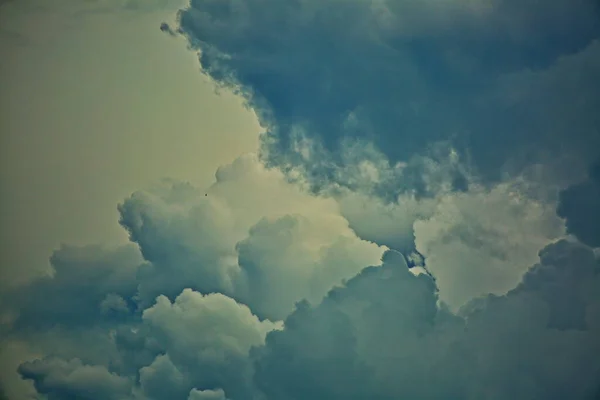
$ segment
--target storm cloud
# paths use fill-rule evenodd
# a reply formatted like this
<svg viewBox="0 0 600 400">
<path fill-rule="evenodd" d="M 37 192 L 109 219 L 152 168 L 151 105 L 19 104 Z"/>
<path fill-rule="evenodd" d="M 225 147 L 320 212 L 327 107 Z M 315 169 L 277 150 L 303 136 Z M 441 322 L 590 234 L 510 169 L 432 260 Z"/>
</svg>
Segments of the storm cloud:
<svg viewBox="0 0 600 400">
<path fill-rule="evenodd" d="M 592 0 L 513 1 L 307 0 L 193 0 L 179 15 L 178 29 L 198 52 L 203 70 L 220 87 L 243 95 L 265 129 L 257 154 L 245 154 L 218 169 L 210 188 L 169 179 L 134 193 L 118 205 L 121 226 L 128 232 L 131 244 L 117 249 L 65 246 L 51 256 L 54 274 L 2 293 L 2 331 L 5 344 L 18 339 L 34 343 L 37 357 L 19 365 L 18 373 L 49 399 L 189 400 L 510 399 L 536 400 L 593 399 L 600 391 L 600 269 L 598 167 L 589 167 L 600 155 L 600 14 Z"/>
<path fill-rule="evenodd" d="M 467 157 L 485 178 L 498 179 L 502 170 L 519 170 L 534 160 L 554 159 L 555 164 L 587 162 L 600 153 L 600 122 L 594 110 L 600 108 L 600 44 L 600 11 L 593 0 L 554 0 L 541 4 L 531 1 L 498 0 L 486 2 L 453 0 L 448 2 L 399 0 L 301 1 L 288 2 L 253 0 L 197 1 L 192 2 L 180 15 L 181 27 L 195 47 L 201 50 L 200 58 L 204 71 L 221 84 L 235 89 L 245 95 L 267 129 L 265 143 L 268 164 L 291 168 L 297 166 L 307 168 L 317 187 L 325 180 L 331 181 L 336 168 L 345 164 L 339 150 L 349 141 L 366 141 L 374 144 L 393 164 L 407 161 L 415 154 L 424 153 L 434 142 L 450 140 L 463 158 Z M 299 145 L 307 140 L 324 148 L 328 162 L 306 159 Z"/>
</svg>

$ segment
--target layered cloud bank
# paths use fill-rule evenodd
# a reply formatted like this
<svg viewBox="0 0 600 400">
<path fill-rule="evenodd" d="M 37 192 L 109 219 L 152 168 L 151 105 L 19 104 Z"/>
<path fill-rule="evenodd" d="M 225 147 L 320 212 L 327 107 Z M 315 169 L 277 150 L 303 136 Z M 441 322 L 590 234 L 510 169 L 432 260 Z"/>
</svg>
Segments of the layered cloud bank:
<svg viewBox="0 0 600 400">
<path fill-rule="evenodd" d="M 204 191 L 184 183 L 166 181 L 147 191 L 136 192 L 119 206 L 122 224 L 130 233 L 133 245 L 117 249 L 63 247 L 51 257 L 56 274 L 4 295 L 14 301 L 3 313 L 11 317 L 4 325 L 5 340 L 31 340 L 42 357 L 20 364 L 18 373 L 49 399 L 388 399 L 405 398 L 592 399 L 598 389 L 600 338 L 600 263 L 592 248 L 574 239 L 551 241 L 563 234 L 563 225 L 548 205 L 518 184 L 499 184 L 488 190 L 476 186 L 460 193 L 450 192 L 429 199 L 399 198 L 394 208 L 373 197 L 362 216 L 395 219 L 413 219 L 411 231 L 404 223 L 391 236 L 408 243 L 414 235 L 416 251 L 411 258 L 356 236 L 335 197 L 318 197 L 287 181 L 282 173 L 264 168 L 255 155 L 247 155 L 218 170 L 216 184 Z M 346 192 L 340 203 L 356 201 Z"/>
<path fill-rule="evenodd" d="M 180 14 L 180 29 L 198 51 L 204 71 L 218 83 L 245 96 L 266 129 L 259 154 L 245 154 L 216 171 L 214 184 L 206 189 L 171 180 L 134 193 L 119 205 L 120 223 L 130 234 L 131 244 L 118 249 L 64 246 L 51 257 L 55 275 L 2 294 L 2 331 L 4 343 L 27 342 L 38 356 L 18 366 L 18 373 L 48 399 L 230 399 L 276 400 L 339 399 L 596 399 L 600 394 L 600 294 L 599 171 L 592 163 L 600 157 L 600 86 L 600 21 L 595 2 L 554 0 L 542 6 L 526 1 L 457 2 L 367 1 L 194 0 Z"/>
</svg>

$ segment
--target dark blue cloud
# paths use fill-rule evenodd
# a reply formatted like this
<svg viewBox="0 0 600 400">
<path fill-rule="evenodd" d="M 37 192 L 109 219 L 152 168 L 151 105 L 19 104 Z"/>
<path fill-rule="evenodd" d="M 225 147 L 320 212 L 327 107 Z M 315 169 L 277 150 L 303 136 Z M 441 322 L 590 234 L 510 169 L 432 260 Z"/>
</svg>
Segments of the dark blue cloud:
<svg viewBox="0 0 600 400">
<path fill-rule="evenodd" d="M 256 350 L 256 381 L 269 399 L 390 399 L 406 398 L 455 399 L 495 398 L 502 399 L 587 399 L 595 392 L 600 364 L 593 354 L 600 350 L 598 302 L 600 264 L 590 249 L 579 244 L 562 241 L 547 247 L 541 254 L 541 262 L 526 275 L 522 284 L 504 296 L 490 296 L 474 302 L 464 309 L 461 318 L 436 305 L 437 296 L 434 283 L 425 275 L 415 276 L 409 273 L 401 257 L 394 260 L 388 257 L 382 267 L 366 269 L 343 287 L 333 290 L 322 303 L 314 307 L 303 303 L 286 320 L 285 330 L 268 334 L 265 347 Z"/>
<path fill-rule="evenodd" d="M 380 0 L 321 1 L 195 0 L 180 15 L 180 25 L 192 44 L 202 50 L 200 60 L 205 71 L 218 82 L 244 93 L 268 130 L 264 141 L 270 164 L 284 166 L 303 164 L 294 146 L 298 133 L 317 140 L 328 149 L 329 165 L 308 165 L 309 173 L 315 180 L 331 179 L 332 168 L 342 162 L 337 151 L 344 140 L 350 138 L 372 141 L 393 161 L 406 160 L 439 140 L 451 140 L 463 156 L 468 156 L 484 176 L 497 177 L 507 160 L 521 166 L 543 156 L 588 158 L 600 151 L 599 121 L 594 110 L 600 108 L 600 46 L 596 41 L 600 36 L 600 9 L 594 0 L 553 0 L 542 4 L 534 1 L 499 0 L 488 2 Z"/>
<path fill-rule="evenodd" d="M 568 231 L 578 237 L 578 239 L 587 244 L 594 247 L 600 247 L 600 162 L 596 162 L 590 169 L 587 180 L 573 185 L 567 188 L 560 193 L 560 201 L 557 210 L 558 215 L 565 218 Z"/>
</svg>

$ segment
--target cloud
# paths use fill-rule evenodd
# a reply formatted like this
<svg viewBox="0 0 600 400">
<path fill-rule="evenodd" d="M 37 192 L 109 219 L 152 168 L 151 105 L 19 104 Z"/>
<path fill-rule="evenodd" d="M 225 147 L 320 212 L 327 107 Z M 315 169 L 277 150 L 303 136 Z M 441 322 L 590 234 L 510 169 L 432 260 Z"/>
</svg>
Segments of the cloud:
<svg viewBox="0 0 600 400">
<path fill-rule="evenodd" d="M 310 171 L 310 179 L 335 181 L 332 171 L 346 163 L 338 155 L 346 140 L 365 140 L 374 144 L 391 162 L 406 161 L 414 154 L 424 153 L 433 142 L 451 139 L 461 156 L 468 156 L 484 177 L 498 179 L 500 168 L 520 169 L 536 159 L 553 164 L 588 162 L 597 155 L 600 147 L 596 110 L 600 105 L 597 87 L 600 56 L 598 41 L 600 26 L 597 7 L 592 0 L 554 0 L 541 6 L 532 1 L 518 2 L 503 0 L 488 2 L 438 1 L 309 1 L 283 4 L 277 1 L 194 1 L 180 14 L 180 25 L 194 47 L 201 49 L 200 58 L 204 71 L 219 83 L 242 92 L 268 129 L 264 142 L 268 163 L 280 166 L 302 166 Z M 306 162 L 300 150 L 305 139 L 324 148 L 329 160 L 327 164 Z"/>
<path fill-rule="evenodd" d="M 122 220 L 140 251 L 127 247 L 114 252 L 93 248 L 65 251 L 54 257 L 57 273 L 44 286 L 70 287 L 60 273 L 83 271 L 82 280 L 98 279 L 100 289 L 89 293 L 97 316 L 83 325 L 64 319 L 55 335 L 38 333 L 47 356 L 21 365 L 19 373 L 50 399 L 92 393 L 91 398 L 135 399 L 200 398 L 328 399 L 369 398 L 479 398 L 584 399 L 593 394 L 600 366 L 594 356 L 600 349 L 600 279 L 600 265 L 593 249 L 574 240 L 546 244 L 562 233 L 562 224 L 542 192 L 523 180 L 487 187 L 472 183 L 460 193 L 447 186 L 437 197 L 411 197 L 416 205 L 426 202 L 420 214 L 411 214 L 416 249 L 423 253 L 429 274 L 412 274 L 403 253 L 379 247 L 355 236 L 335 199 L 308 194 L 299 186 L 287 182 L 281 172 L 264 168 L 254 156 L 245 156 L 217 171 L 215 184 L 203 191 L 188 184 L 165 182 L 152 190 L 136 193 L 120 205 Z M 55 292 L 63 304 L 75 306 L 79 291 Z M 80 335 L 96 335 L 94 352 Z M 125 291 L 113 282 L 115 271 L 122 273 Z M 85 276 L 87 263 L 102 274 Z M 350 192 L 339 191 L 341 202 Z M 490 287 L 489 274 L 497 278 Z M 112 259 L 112 268 L 101 262 Z"/>
<path fill-rule="evenodd" d="M 560 201 L 557 210 L 558 215 L 566 219 L 567 231 L 577 236 L 583 242 L 594 247 L 600 247 L 600 212 L 600 169 L 600 162 L 598 162 L 590 169 L 588 179 L 583 182 L 576 183 L 567 188 L 560 193 Z"/>
<path fill-rule="evenodd" d="M 260 314 L 284 318 L 298 301 L 305 299 L 317 303 L 333 285 L 353 276 L 366 266 L 380 258 L 381 249 L 371 243 L 358 240 L 347 227 L 345 221 L 341 226 L 332 221 L 328 224 L 317 223 L 301 216 L 286 216 L 273 221 L 262 220 L 252 227 L 248 238 L 238 243 L 239 263 L 244 273 L 243 290 L 246 294 L 241 296 Z M 344 235 L 338 234 L 340 230 L 346 231 Z"/>
<path fill-rule="evenodd" d="M 481 295 L 506 293 L 519 283 L 523 275 L 538 258 L 538 252 L 550 242 L 559 238 L 564 234 L 562 220 L 555 215 L 553 206 L 530 197 L 520 189 L 518 181 L 500 184 L 490 189 L 474 186 L 468 192 L 447 194 L 440 197 L 436 207 L 430 216 L 415 221 L 414 226 L 416 248 L 425 258 L 428 270 L 435 276 L 441 299 L 455 309 Z"/>
<path fill-rule="evenodd" d="M 184 370 L 193 387 L 220 387 L 237 397 L 248 391 L 249 367 L 246 358 L 251 347 L 261 345 L 267 332 L 280 327 L 269 321 L 260 321 L 247 306 L 238 304 L 232 299 L 218 293 L 205 295 L 185 289 L 172 304 L 164 295 L 158 298 L 155 305 L 144 311 L 143 318 L 157 338 L 160 345 L 164 348 L 170 359 Z M 182 381 L 176 372 L 170 372 L 173 381 Z M 159 358 L 149 368 L 159 363 Z M 187 387 L 185 393 L 189 392 L 192 387 Z M 166 379 L 163 374 L 160 379 Z"/>
<path fill-rule="evenodd" d="M 76 359 L 67 360 L 51 357 L 23 364 L 19 370 L 23 377 L 34 381 L 36 389 L 52 398 L 87 395 L 91 398 L 125 399 L 208 398 L 250 398 L 263 395 L 266 399 L 428 398 L 437 399 L 452 397 L 471 399 L 483 398 L 584 399 L 594 394 L 600 366 L 595 356 L 600 349 L 600 296 L 600 264 L 591 248 L 577 242 L 562 240 L 541 250 L 539 262 L 526 272 L 521 283 L 504 295 L 483 297 L 471 302 L 456 315 L 439 304 L 435 281 L 428 275 L 411 274 L 402 254 L 390 250 L 384 255 L 383 265 L 366 268 L 355 277 L 335 288 L 319 303 L 300 302 L 282 325 L 257 318 L 249 308 L 222 294 L 203 294 L 186 289 L 172 302 L 162 295 L 143 314 L 143 325 L 129 332 L 141 338 L 146 348 L 155 347 L 158 353 L 140 367 L 138 373 L 120 375 L 110 371 L 115 366 L 88 365 Z"/>
<path fill-rule="evenodd" d="M 110 373 L 104 367 L 85 365 L 79 360 L 75 359 L 68 361 L 52 358 L 46 359 L 25 363 L 19 367 L 19 371 L 24 378 L 33 380 L 38 392 L 47 395 L 49 400 L 56 400 L 84 398 L 92 400 L 98 399 L 119 400 L 126 398 L 131 390 L 131 381 Z"/>
<path fill-rule="evenodd" d="M 537 259 L 538 252 L 548 244 L 564 235 L 563 221 L 554 213 L 560 186 L 545 177 L 550 172 L 546 167 L 533 165 L 521 175 L 493 184 L 485 183 L 462 162 L 455 151 L 441 145 L 427 155 L 413 156 L 408 163 L 391 167 L 382 154 L 370 149 L 365 152 L 355 149 L 348 150 L 355 159 L 339 172 L 359 180 L 361 176 L 360 166 L 367 164 L 372 165 L 371 174 L 379 179 L 365 180 L 377 184 L 385 179 L 387 185 L 396 189 L 387 198 L 364 186 L 336 185 L 323 190 L 339 202 L 341 212 L 358 236 L 399 251 L 415 259 L 417 264 L 427 263 L 426 269 L 435 276 L 440 292 L 440 298 L 453 308 L 457 308 L 473 298 L 490 293 L 503 294 L 516 286 L 525 272 Z M 463 178 L 460 189 L 456 184 L 457 172 Z"/>
<path fill-rule="evenodd" d="M 455 150 L 446 143 L 438 143 L 424 155 L 413 155 L 408 162 L 391 165 L 385 155 L 371 146 L 355 144 L 344 146 L 342 157 L 348 161 L 346 167 L 337 169 L 336 184 L 328 187 L 322 191 L 336 198 L 340 206 L 341 212 L 360 237 L 408 254 L 415 250 L 413 225 L 415 221 L 431 217 L 441 199 L 455 192 L 467 192 L 477 178 L 465 163 L 459 157 Z"/>
<path fill-rule="evenodd" d="M 227 400 L 224 393 L 222 389 L 214 390 L 204 390 L 200 391 L 193 388 L 189 395 L 188 400 Z"/>
<path fill-rule="evenodd" d="M 127 314 L 134 305 L 132 300 L 137 288 L 136 276 L 138 267 L 144 261 L 136 247 L 130 244 L 116 249 L 109 249 L 93 245 L 81 247 L 64 245 L 53 254 L 50 260 L 53 269 L 52 276 L 39 278 L 27 284 L 8 290 L 1 294 L 4 314 L 13 315 L 11 325 L 22 333 L 33 330 L 42 332 L 58 325 L 72 328 L 89 326 L 108 319 L 111 323 L 123 313 Z M 90 287 L 81 283 L 90 283 Z"/>
<path fill-rule="evenodd" d="M 160 294 L 172 299 L 188 287 L 203 293 L 218 292 L 229 295 L 249 305 L 262 317 L 278 319 L 284 318 L 297 301 L 307 298 L 318 302 L 331 286 L 353 276 L 366 265 L 378 263 L 384 248 L 358 238 L 341 215 L 335 200 L 314 197 L 286 181 L 279 171 L 265 169 L 254 155 L 246 155 L 217 171 L 215 184 L 205 192 L 183 183 L 168 182 L 152 190 L 135 193 L 120 206 L 121 223 L 130 233 L 132 241 L 138 243 L 144 258 L 150 262 L 140 269 L 138 276 L 141 305 L 146 307 Z"/>
<path fill-rule="evenodd" d="M 180 27 L 199 54 L 205 73 L 244 96 L 266 129 L 259 154 L 247 154 L 216 170 L 214 184 L 206 188 L 172 180 L 133 193 L 118 206 L 121 223 L 133 245 L 115 250 L 65 247 L 54 254 L 55 276 L 28 284 L 5 297 L 16 301 L 6 312 L 4 332 L 36 343 L 39 359 L 21 364 L 18 372 L 48 398 L 56 398 L 289 400 L 320 399 L 586 399 L 598 394 L 600 338 L 600 262 L 595 247 L 594 212 L 595 171 L 581 184 L 582 169 L 598 156 L 598 76 L 600 24 L 592 1 L 554 0 L 542 7 L 530 1 L 375 1 L 285 2 L 266 0 L 193 1 L 180 15 Z"/>
<path fill-rule="evenodd" d="M 187 392 L 187 388 L 190 384 L 188 378 L 174 365 L 169 356 L 165 354 L 160 354 L 150 365 L 140 368 L 139 375 L 140 386 L 143 392 L 148 399 L 163 399 L 171 397 L 178 398 L 184 398 Z"/>
<path fill-rule="evenodd" d="M 228 396 L 252 391 L 252 367 L 248 357 L 249 347 L 261 345 L 267 331 L 280 327 L 279 321 L 292 311 L 296 302 L 306 298 L 318 303 L 332 286 L 352 277 L 366 265 L 379 263 L 385 248 L 358 238 L 341 215 L 335 200 L 316 197 L 287 182 L 281 172 L 265 169 L 254 155 L 246 155 L 219 169 L 212 187 L 202 190 L 186 183 L 167 180 L 149 190 L 136 192 L 119 206 L 122 226 L 127 229 L 134 244 L 115 249 L 64 246 L 51 257 L 55 272 L 52 277 L 36 280 L 4 295 L 14 303 L 5 311 L 9 322 L 5 328 L 8 335 L 34 341 L 39 354 L 51 354 L 63 364 L 78 357 L 83 363 L 97 366 L 137 384 L 134 395 L 158 398 L 178 393 L 188 395 L 191 389 L 206 390 L 223 389 Z M 45 379 L 52 374 L 54 361 L 40 375 L 21 374 L 41 388 Z M 56 389 L 37 389 L 49 392 Z"/>
<path fill-rule="evenodd" d="M 542 8 L 531 2 L 436 2 L 384 1 L 304 2 L 286 5 L 252 1 L 194 2 L 180 14 L 180 28 L 199 52 L 203 70 L 218 83 L 242 93 L 266 127 L 261 156 L 265 164 L 283 169 L 288 178 L 339 200 L 343 215 L 360 237 L 410 254 L 416 250 L 425 256 L 428 270 L 435 271 L 441 298 L 456 308 L 478 295 L 504 293 L 514 287 L 545 245 L 563 235 L 560 221 L 553 214 L 555 191 L 572 183 L 598 154 L 600 125 L 594 110 L 600 106 L 599 90 L 595 90 L 600 62 L 598 8 L 590 1 L 569 2 L 556 0 Z M 525 179 L 530 188 L 509 189 L 520 179 Z M 536 164 L 546 176 L 530 176 Z M 529 190 L 544 190 L 543 198 Z"/>
<path fill-rule="evenodd" d="M 561 399 L 566 397 L 584 399 L 594 393 L 600 365 L 593 355 L 600 347 L 598 339 L 598 273 L 600 266 L 588 247 L 562 241 L 547 247 L 541 254 L 541 263 L 527 273 L 522 284 L 503 296 L 490 296 L 475 303 L 459 317 L 436 305 L 437 297 L 433 281 L 425 275 L 415 276 L 409 273 L 402 257 L 388 257 L 382 267 L 366 269 L 342 288 L 334 289 L 320 305 L 312 307 L 304 303 L 285 320 L 285 330 L 269 333 L 264 348 L 257 350 L 257 384 L 269 398 L 285 399 L 408 398 L 448 399 L 504 398 Z"/>
</svg>

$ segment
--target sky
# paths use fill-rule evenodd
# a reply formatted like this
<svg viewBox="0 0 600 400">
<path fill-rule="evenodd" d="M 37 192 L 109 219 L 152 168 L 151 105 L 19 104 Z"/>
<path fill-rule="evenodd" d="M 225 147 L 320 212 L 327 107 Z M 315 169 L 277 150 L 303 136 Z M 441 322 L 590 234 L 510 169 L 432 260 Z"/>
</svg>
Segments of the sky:
<svg viewBox="0 0 600 400">
<path fill-rule="evenodd" d="M 63 0 L 49 3 L 38 0 L 13 0 L 0 3 L 0 73 L 1 192 L 0 399 L 228 400 L 389 399 L 592 400 L 600 398 L 600 87 L 600 10 L 595 0 L 447 0 L 307 0 L 295 1 L 263 0 Z"/>
</svg>

